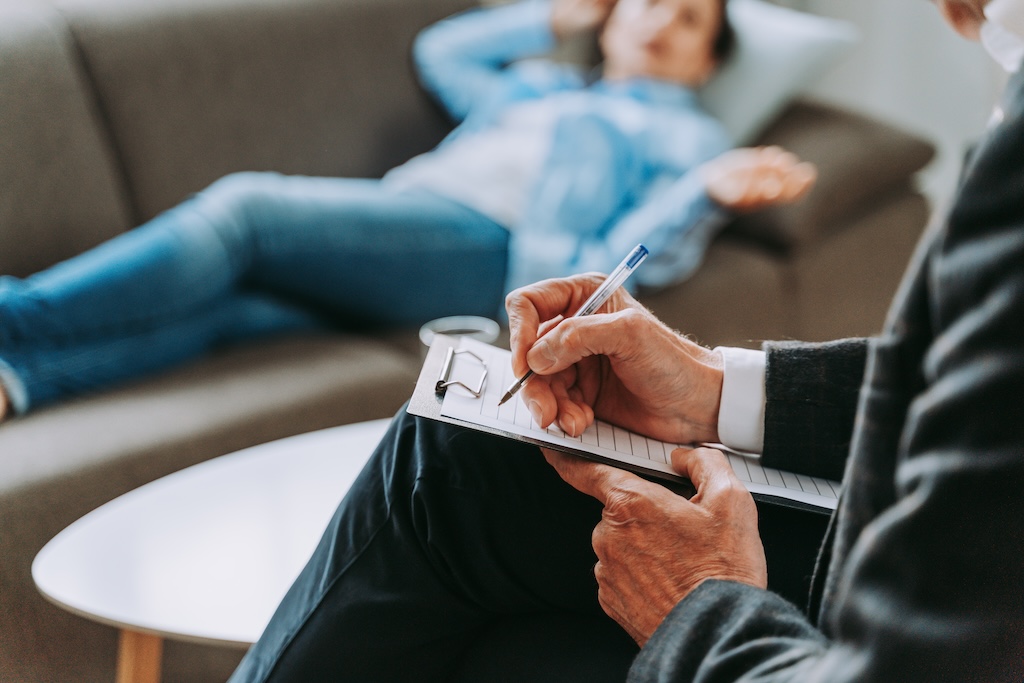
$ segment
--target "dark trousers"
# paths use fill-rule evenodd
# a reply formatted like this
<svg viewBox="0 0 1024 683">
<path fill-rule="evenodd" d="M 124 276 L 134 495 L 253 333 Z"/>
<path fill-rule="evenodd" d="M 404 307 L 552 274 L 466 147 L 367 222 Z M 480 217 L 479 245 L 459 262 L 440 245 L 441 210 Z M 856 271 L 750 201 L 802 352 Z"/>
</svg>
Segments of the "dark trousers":
<svg viewBox="0 0 1024 683">
<path fill-rule="evenodd" d="M 285 597 L 259 642 L 250 649 L 230 682 L 259 681 L 315 683 L 321 681 L 623 681 L 638 647 L 599 607 L 590 537 L 602 513 L 599 503 L 564 484 L 535 447 L 408 415 L 402 410 L 339 507 L 314 554 Z M 776 508 L 784 544 L 803 547 L 799 560 L 788 547 L 782 553 L 793 590 L 802 590 L 826 519 Z M 811 525 L 808 529 L 790 527 L 794 520 Z"/>
</svg>

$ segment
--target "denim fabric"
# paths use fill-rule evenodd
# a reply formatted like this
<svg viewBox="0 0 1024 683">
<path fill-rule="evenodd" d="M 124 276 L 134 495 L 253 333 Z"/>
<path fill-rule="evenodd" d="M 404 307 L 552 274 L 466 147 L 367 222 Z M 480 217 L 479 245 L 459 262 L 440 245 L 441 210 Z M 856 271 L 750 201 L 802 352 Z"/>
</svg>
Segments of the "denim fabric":
<svg viewBox="0 0 1024 683">
<path fill-rule="evenodd" d="M 159 370 L 223 344 L 273 333 L 344 325 L 351 327 L 408 325 L 451 314 L 498 315 L 507 256 L 507 231 L 481 215 L 446 199 L 423 192 L 393 192 L 371 180 L 288 177 L 266 172 L 229 175 L 189 200 L 144 225 L 79 256 L 26 279 L 0 277 L 0 373 L 17 412 L 70 395 Z"/>
</svg>

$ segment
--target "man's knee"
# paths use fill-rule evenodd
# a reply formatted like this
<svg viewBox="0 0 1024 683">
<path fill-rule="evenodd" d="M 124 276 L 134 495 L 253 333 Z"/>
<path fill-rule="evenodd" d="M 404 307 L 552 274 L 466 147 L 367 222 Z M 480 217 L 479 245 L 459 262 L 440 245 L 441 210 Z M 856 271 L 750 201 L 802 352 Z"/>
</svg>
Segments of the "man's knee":
<svg viewBox="0 0 1024 683">
<path fill-rule="evenodd" d="M 489 490 L 495 487 L 515 488 L 516 482 L 529 482 L 556 476 L 543 459 L 538 448 L 529 444 L 489 434 L 453 424 L 411 415 L 403 408 L 395 417 L 378 450 L 378 454 L 390 462 L 382 464 L 394 474 L 408 478 L 402 486 L 411 488 L 420 479 L 468 490 Z"/>
</svg>

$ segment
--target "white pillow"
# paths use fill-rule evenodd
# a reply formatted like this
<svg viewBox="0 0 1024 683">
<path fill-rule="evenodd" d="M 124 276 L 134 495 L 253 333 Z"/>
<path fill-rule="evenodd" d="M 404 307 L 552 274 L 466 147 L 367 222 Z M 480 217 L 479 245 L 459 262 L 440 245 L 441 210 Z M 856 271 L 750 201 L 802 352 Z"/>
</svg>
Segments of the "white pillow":
<svg viewBox="0 0 1024 683">
<path fill-rule="evenodd" d="M 701 89 L 700 98 L 707 109 L 721 120 L 738 145 L 749 144 L 788 102 L 834 66 L 848 53 L 859 37 L 855 28 L 847 22 L 796 11 L 758 0 L 729 0 L 728 10 L 736 35 L 735 51 L 708 84 Z"/>
</svg>

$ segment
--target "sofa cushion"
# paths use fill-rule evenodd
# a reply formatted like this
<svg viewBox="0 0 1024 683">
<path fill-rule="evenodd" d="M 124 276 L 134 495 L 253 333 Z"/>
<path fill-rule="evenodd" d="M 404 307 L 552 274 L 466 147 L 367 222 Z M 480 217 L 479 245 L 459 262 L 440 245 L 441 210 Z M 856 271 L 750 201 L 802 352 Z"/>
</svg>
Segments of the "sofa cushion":
<svg viewBox="0 0 1024 683">
<path fill-rule="evenodd" d="M 209 458 L 258 443 L 334 425 L 392 415 L 410 394 L 418 371 L 418 358 L 399 353 L 385 344 L 338 334 L 289 338 L 226 351 L 182 369 L 123 388 L 44 409 L 0 425 L 0 596 L 0 681 L 112 681 L 116 644 L 113 631 L 48 605 L 33 586 L 29 568 L 33 557 L 51 537 L 86 512 L 144 483 Z M 167 658 L 166 681 L 224 681 L 238 657 L 232 650 L 215 659 L 213 672 L 181 674 L 182 667 L 196 666 L 194 648 Z"/>
<path fill-rule="evenodd" d="M 728 239 L 717 239 L 710 247 L 700 268 L 688 279 L 677 285 L 654 291 L 640 290 L 639 299 L 668 325 L 707 345 L 726 345 L 759 348 L 760 339 L 783 337 L 796 327 L 796 311 L 792 308 L 784 269 L 779 261 L 757 245 Z M 751 337 L 751 331 L 756 331 L 757 339 Z"/>
<path fill-rule="evenodd" d="M 285 173 L 327 176 L 375 176 L 437 142 L 449 125 L 415 85 L 409 58 L 410 41 L 421 27 L 470 3 L 457 0 L 413 4 L 389 0 L 57 0 L 70 24 L 109 118 L 140 220 L 149 218 L 229 172 L 245 170 L 272 170 Z"/>
<path fill-rule="evenodd" d="M 811 193 L 802 201 L 791 205 L 772 208 L 737 220 L 727 232 L 750 238 L 784 251 L 796 250 L 814 242 L 836 228 L 857 212 L 869 210 L 873 200 L 907 190 L 913 179 L 913 175 L 927 164 L 934 155 L 934 146 L 927 141 L 879 121 L 825 105 L 803 101 L 796 103 L 769 127 L 759 139 L 759 144 L 778 144 L 818 166 L 818 181 Z"/>
<path fill-rule="evenodd" d="M 759 0 L 732 0 L 728 5 L 729 16 L 736 35 L 735 51 L 700 93 L 701 101 L 723 124 L 739 145 L 749 144 L 756 136 L 788 103 L 836 65 L 852 48 L 858 37 L 853 25 L 842 20 L 796 11 Z"/>
<path fill-rule="evenodd" d="M 166 459 L 177 469 L 193 462 L 265 441 L 338 424 L 391 416 L 410 395 L 418 372 L 418 359 L 378 341 L 338 334 L 298 336 L 232 348 L 169 373 L 106 392 L 43 409 L 0 425 L 0 493 L 60 474 L 95 467 L 104 462 L 126 461 L 141 457 L 155 461 Z"/>
<path fill-rule="evenodd" d="M 44 2 L 0 3 L 0 97 L 0 228 L 0 274 L 26 275 L 78 253 L 124 230 L 130 221 L 122 181 L 104 135 L 99 116 L 81 72 L 66 26 L 59 15 Z"/>
</svg>

